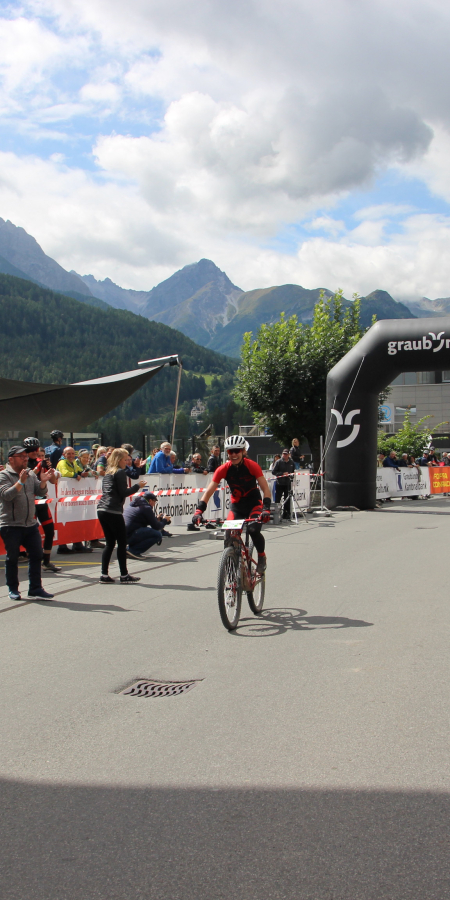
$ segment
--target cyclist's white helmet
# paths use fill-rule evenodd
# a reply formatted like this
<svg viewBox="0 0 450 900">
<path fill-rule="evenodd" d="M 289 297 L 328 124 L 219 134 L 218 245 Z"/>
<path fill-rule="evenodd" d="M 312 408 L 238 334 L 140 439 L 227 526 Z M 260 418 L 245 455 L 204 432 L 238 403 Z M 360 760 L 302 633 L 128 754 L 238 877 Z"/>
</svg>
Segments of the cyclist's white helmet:
<svg viewBox="0 0 450 900">
<path fill-rule="evenodd" d="M 248 451 L 250 445 L 249 445 L 244 436 L 240 435 L 230 435 L 225 441 L 225 450 L 232 449 L 236 449 Z"/>
</svg>

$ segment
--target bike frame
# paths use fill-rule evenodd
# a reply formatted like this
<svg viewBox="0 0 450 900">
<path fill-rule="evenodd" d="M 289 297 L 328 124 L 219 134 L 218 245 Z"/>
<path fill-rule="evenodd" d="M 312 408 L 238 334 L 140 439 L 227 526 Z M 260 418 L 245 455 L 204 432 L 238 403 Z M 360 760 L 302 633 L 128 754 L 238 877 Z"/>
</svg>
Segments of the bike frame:
<svg viewBox="0 0 450 900">
<path fill-rule="evenodd" d="M 227 520 L 227 524 L 224 547 L 234 546 L 240 553 L 242 568 L 247 580 L 244 590 L 253 592 L 257 583 L 262 579 L 263 575 L 256 573 L 257 560 L 253 559 L 249 551 L 249 540 L 251 536 L 248 530 L 249 524 L 262 524 L 261 519 L 253 519 L 239 521 L 239 527 L 232 527 L 233 520 Z M 245 532 L 245 542 L 243 539 L 242 532 Z M 254 567 L 252 568 L 251 562 L 254 562 Z"/>
</svg>

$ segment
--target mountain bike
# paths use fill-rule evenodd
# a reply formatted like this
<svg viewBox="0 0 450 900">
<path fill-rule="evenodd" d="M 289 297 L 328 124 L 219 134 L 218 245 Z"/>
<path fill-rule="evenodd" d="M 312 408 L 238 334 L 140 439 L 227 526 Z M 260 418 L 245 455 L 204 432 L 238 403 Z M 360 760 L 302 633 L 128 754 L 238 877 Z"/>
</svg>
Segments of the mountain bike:
<svg viewBox="0 0 450 900">
<path fill-rule="evenodd" d="M 219 565 L 217 586 L 219 611 L 223 625 L 230 631 L 236 630 L 240 617 L 243 591 L 246 592 L 249 606 L 254 615 L 260 615 L 263 608 L 265 592 L 265 574 L 256 573 L 257 560 L 253 559 L 254 545 L 248 530 L 248 525 L 257 523 L 262 520 L 253 518 L 244 520 L 228 520 L 221 525 L 225 532 L 225 545 Z"/>
</svg>

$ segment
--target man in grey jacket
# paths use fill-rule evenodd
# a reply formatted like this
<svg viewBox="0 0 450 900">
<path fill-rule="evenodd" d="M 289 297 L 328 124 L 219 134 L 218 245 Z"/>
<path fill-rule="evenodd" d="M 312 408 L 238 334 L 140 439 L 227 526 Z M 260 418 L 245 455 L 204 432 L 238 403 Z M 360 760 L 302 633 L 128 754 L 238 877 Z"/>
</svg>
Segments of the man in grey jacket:
<svg viewBox="0 0 450 900">
<path fill-rule="evenodd" d="M 35 515 L 35 497 L 46 497 L 48 480 L 55 474 L 53 469 L 41 470 L 39 479 L 27 466 L 28 456 L 27 449 L 22 446 L 13 446 L 8 453 L 8 463 L 4 470 L 0 472 L 0 534 L 6 549 L 5 574 L 11 600 L 22 600 L 19 590 L 18 561 L 21 544 L 28 553 L 29 563 L 28 569 L 29 577 L 28 599 L 51 600 L 54 595 L 49 593 L 42 587 L 41 572 L 41 565 L 43 554 L 41 537 Z"/>
</svg>

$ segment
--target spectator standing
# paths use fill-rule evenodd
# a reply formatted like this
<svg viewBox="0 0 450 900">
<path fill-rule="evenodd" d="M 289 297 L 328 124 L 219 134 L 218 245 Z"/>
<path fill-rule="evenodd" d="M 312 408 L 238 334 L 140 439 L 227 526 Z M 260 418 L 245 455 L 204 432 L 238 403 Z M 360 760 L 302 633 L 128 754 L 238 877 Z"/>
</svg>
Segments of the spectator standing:
<svg viewBox="0 0 450 900">
<path fill-rule="evenodd" d="M 75 450 L 71 447 L 65 447 L 63 453 L 63 457 L 59 462 L 56 469 L 60 476 L 66 478 L 72 478 L 80 481 L 82 477 L 83 468 L 80 462 L 76 457 Z M 71 549 L 65 544 L 59 544 L 57 551 L 57 555 L 66 554 L 70 554 L 76 552 L 92 552 L 92 548 L 86 546 L 80 541 L 74 543 Z"/>
<path fill-rule="evenodd" d="M 176 460 L 176 455 L 173 450 L 173 457 L 171 457 L 171 444 L 168 442 L 162 442 L 160 451 L 156 453 L 152 460 L 150 467 L 149 472 L 153 474 L 176 474 L 189 472 L 189 468 L 178 469 L 174 469 L 173 460 Z"/>
<path fill-rule="evenodd" d="M 96 466 L 96 470 L 99 477 L 103 477 L 106 471 L 107 466 L 109 458 L 114 448 L 111 446 L 104 448 L 104 452 L 98 456 Z"/>
<path fill-rule="evenodd" d="M 157 499 L 154 493 L 147 492 L 143 495 L 138 496 L 132 499 L 130 505 L 124 512 L 124 517 L 128 542 L 127 556 L 136 559 L 144 559 L 143 554 L 155 544 L 161 544 L 165 526 L 171 522 L 171 517 L 157 517 L 155 511 Z"/>
<path fill-rule="evenodd" d="M 199 452 L 193 454 L 192 458 L 191 473 L 198 474 L 207 475 L 208 471 L 202 463 L 201 456 Z"/>
<path fill-rule="evenodd" d="M 96 450 L 93 464 L 93 468 L 97 476 L 100 477 L 103 475 L 106 468 L 107 462 L 105 455 L 107 451 L 107 446 L 99 446 Z M 99 471 L 102 467 L 103 471 Z"/>
<path fill-rule="evenodd" d="M 418 465 L 423 467 L 425 466 L 429 467 L 429 451 L 424 449 L 422 457 L 420 457 L 417 461 Z"/>
<path fill-rule="evenodd" d="M 95 443 L 96 444 L 92 444 L 92 445 L 89 457 L 89 464 L 93 469 L 95 465 L 96 453 L 100 446 L 99 444 Z"/>
<path fill-rule="evenodd" d="M 127 464 L 125 470 L 128 477 L 134 480 L 138 479 L 145 475 L 146 469 L 145 462 L 141 466 L 141 461 L 139 457 L 137 457 L 133 460 L 131 456 L 128 452 L 127 460 Z"/>
<path fill-rule="evenodd" d="M 290 521 L 290 510 L 289 495 L 291 487 L 291 481 L 290 476 L 295 470 L 295 464 L 293 460 L 290 456 L 290 452 L 286 447 L 282 453 L 281 458 L 275 462 L 272 471 L 273 476 L 277 478 L 276 483 L 275 502 L 281 503 L 284 497 L 286 501 L 284 504 L 283 513 L 283 519 Z"/>
<path fill-rule="evenodd" d="M 177 464 L 177 454 L 172 449 L 170 452 L 170 460 L 173 467 L 173 474 L 185 474 L 191 472 L 191 466 L 183 467 L 179 467 Z"/>
<path fill-rule="evenodd" d="M 141 579 L 129 574 L 127 568 L 127 536 L 123 510 L 125 499 L 138 491 L 140 486 L 145 488 L 146 484 L 143 480 L 138 484 L 128 488 L 125 470 L 127 462 L 128 451 L 121 447 L 112 451 L 103 481 L 103 493 L 97 508 L 97 513 L 106 541 L 106 545 L 102 555 L 102 569 L 99 583 L 113 584 L 115 580 L 109 576 L 109 565 L 114 548 L 117 543 L 117 558 L 119 563 L 121 584 L 133 584 Z"/>
<path fill-rule="evenodd" d="M 167 442 L 163 442 L 160 447 L 160 449 L 154 456 L 150 465 L 149 472 L 153 474 L 172 474 L 173 470 L 173 466 L 170 457 L 171 445 Z"/>
<path fill-rule="evenodd" d="M 386 455 L 383 450 L 379 452 L 377 459 L 377 467 L 383 467 L 384 461 L 386 457 Z"/>
<path fill-rule="evenodd" d="M 75 478 L 78 482 L 81 478 L 81 474 L 84 468 L 76 457 L 76 451 L 71 447 L 65 447 L 63 453 L 63 457 L 57 464 L 56 468 L 61 477 Z"/>
<path fill-rule="evenodd" d="M 16 445 L 9 450 L 7 467 L 0 473 L 0 533 L 6 549 L 5 572 L 10 600 L 21 601 L 19 589 L 18 564 L 20 545 L 24 546 L 28 554 L 29 563 L 28 568 L 29 582 L 28 599 L 51 600 L 54 595 L 48 592 L 42 587 L 41 572 L 41 564 L 43 556 L 41 537 L 35 515 L 35 498 L 47 496 L 47 483 L 54 472 L 51 466 L 48 471 L 40 470 L 39 478 L 27 466 L 28 452 L 26 447 Z"/>
<path fill-rule="evenodd" d="M 78 453 L 78 461 L 82 469 L 80 473 L 82 478 L 89 477 L 95 477 L 96 473 L 90 465 L 90 454 L 88 449 L 81 449 Z"/>
<path fill-rule="evenodd" d="M 281 459 L 281 455 L 279 454 L 275 454 L 272 462 L 269 467 L 269 471 L 273 473 L 273 468 L 277 461 Z"/>
<path fill-rule="evenodd" d="M 54 524 L 51 512 L 47 503 L 41 503 L 36 505 L 35 514 L 37 519 L 40 523 L 44 532 L 43 559 L 43 566 L 44 570 L 56 573 L 62 570 L 50 561 L 54 535 Z M 29 437 L 24 440 L 23 445 L 27 449 L 28 457 L 28 468 L 32 470 L 39 479 L 41 471 L 49 471 L 51 467 L 49 459 L 45 460 L 45 451 L 39 447 L 39 440 L 33 437 Z M 51 484 L 56 484 L 57 480 L 56 473 L 53 471 L 48 480 Z"/>
<path fill-rule="evenodd" d="M 63 453 L 62 442 L 64 435 L 62 431 L 56 430 L 51 432 L 51 436 L 53 443 L 45 449 L 45 455 L 49 457 L 51 467 L 56 468 L 57 464 L 61 458 Z"/>
<path fill-rule="evenodd" d="M 406 467 L 410 467 L 409 458 L 407 453 L 403 453 L 401 457 L 397 462 L 397 467 L 399 468 Z"/>
<path fill-rule="evenodd" d="M 207 469 L 208 473 L 214 473 L 221 464 L 221 453 L 219 445 L 214 445 L 212 449 L 211 454 L 207 462 Z"/>
<path fill-rule="evenodd" d="M 129 444 L 121 444 L 122 448 L 127 450 L 129 454 L 130 459 L 127 465 L 130 469 L 134 471 L 139 474 L 129 475 L 129 477 L 136 478 L 146 474 L 146 464 L 147 460 L 144 459 L 143 462 L 139 453 L 134 449 L 133 445 Z"/>
<path fill-rule="evenodd" d="M 295 466 L 295 469 L 300 469 L 301 459 L 302 461 L 302 455 L 300 451 L 300 447 L 299 440 L 296 438 L 292 439 L 292 444 L 290 449 L 288 453 Z"/>
<path fill-rule="evenodd" d="M 151 464 L 154 458 L 158 452 L 159 452 L 160 448 L 156 447 L 152 449 L 151 454 L 147 459 L 146 464 L 146 473 L 148 474 L 150 471 Z"/>
<path fill-rule="evenodd" d="M 398 470 L 398 464 L 396 452 L 392 449 L 389 454 L 383 461 L 382 466 L 388 468 L 394 468 Z"/>
</svg>

